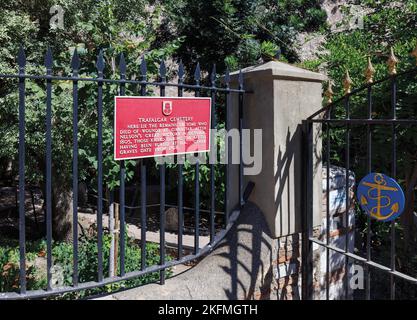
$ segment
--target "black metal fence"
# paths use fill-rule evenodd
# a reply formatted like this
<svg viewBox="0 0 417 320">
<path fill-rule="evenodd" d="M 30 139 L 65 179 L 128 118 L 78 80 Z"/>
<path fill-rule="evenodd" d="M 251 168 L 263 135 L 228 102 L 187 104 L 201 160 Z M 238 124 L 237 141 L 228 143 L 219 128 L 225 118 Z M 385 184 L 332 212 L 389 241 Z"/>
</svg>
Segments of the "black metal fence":
<svg viewBox="0 0 417 320">
<path fill-rule="evenodd" d="M 212 129 L 216 129 L 216 110 L 222 108 L 226 115 L 225 130 L 231 129 L 231 95 L 237 95 L 239 119 L 239 130 L 242 130 L 242 110 L 244 90 L 242 72 L 238 77 L 238 88 L 231 88 L 231 77 L 228 70 L 224 76 L 222 85 L 218 85 L 215 64 L 209 77 L 209 85 L 203 85 L 199 63 L 194 72 L 194 84 L 184 84 L 185 73 L 183 64 L 179 63 L 178 76 L 178 83 L 167 83 L 167 70 L 163 60 L 159 68 L 159 80 L 155 82 L 148 81 L 146 62 L 143 58 L 140 68 L 140 80 L 131 80 L 127 78 L 125 57 L 121 54 L 119 66 L 120 79 L 109 79 L 104 77 L 105 66 L 103 52 L 99 53 L 96 64 L 97 77 L 79 77 L 80 59 L 76 50 L 71 61 L 72 76 L 54 75 L 52 71 L 53 63 L 52 53 L 49 48 L 45 58 L 46 75 L 28 75 L 25 70 L 26 58 L 22 47 L 18 55 L 19 74 L 0 74 L 0 79 L 18 79 L 19 107 L 18 199 L 20 263 L 19 287 L 17 292 L 0 292 L 0 299 L 34 298 L 98 287 L 124 280 L 132 279 L 150 273 L 159 272 L 160 283 L 164 285 L 167 268 L 193 260 L 212 250 L 230 229 L 238 215 L 238 211 L 228 210 L 231 206 L 228 191 L 230 184 L 230 175 L 226 164 L 225 199 L 225 224 L 221 231 L 216 233 L 215 218 L 215 187 L 216 183 L 215 164 L 209 164 L 210 175 L 209 244 L 201 248 L 199 243 L 200 227 L 200 196 L 199 183 L 200 163 L 195 164 L 194 207 L 195 231 L 194 253 L 184 255 L 183 240 L 184 210 L 184 195 L 183 164 L 178 164 L 177 198 L 178 216 L 178 228 L 177 257 L 169 261 L 165 260 L 166 253 L 165 242 L 166 176 L 166 164 L 159 165 L 160 195 L 159 212 L 160 216 L 159 265 L 146 265 L 146 235 L 147 209 L 150 205 L 146 204 L 147 174 L 151 162 L 140 160 L 140 189 L 141 197 L 140 210 L 141 232 L 141 263 L 134 272 L 125 272 L 125 243 L 126 213 L 125 162 L 120 160 L 120 186 L 119 191 L 120 213 L 120 273 L 112 277 L 105 277 L 103 270 L 103 202 L 104 198 L 103 187 L 104 183 L 103 178 L 103 84 L 118 84 L 120 95 L 125 95 L 125 89 L 128 84 L 140 86 L 140 96 L 148 95 L 147 88 L 151 86 L 159 88 L 160 96 L 165 96 L 167 87 L 177 87 L 179 96 L 183 96 L 185 90 L 194 92 L 196 97 L 206 94 L 212 97 Z M 25 189 L 27 185 L 25 175 L 25 99 L 26 95 L 25 83 L 31 80 L 46 82 L 46 125 L 45 194 L 47 282 L 45 290 L 27 291 L 26 267 L 25 206 Z M 73 238 L 73 265 L 72 286 L 60 287 L 56 288 L 51 285 L 51 269 L 53 265 L 52 246 L 53 237 L 52 222 L 53 216 L 51 198 L 54 185 L 52 173 L 52 93 L 54 81 L 70 81 L 72 85 L 72 102 L 73 110 L 72 119 L 73 131 L 72 144 Z M 78 249 L 78 184 L 79 180 L 78 145 L 78 120 L 79 86 L 80 82 L 96 83 L 97 87 L 97 183 L 97 205 L 96 209 L 98 266 L 97 273 L 97 281 L 80 283 L 78 269 L 79 264 Z M 240 164 L 239 189 L 239 203 L 235 204 L 238 209 L 244 203 L 242 171 L 242 164 Z M 216 99 L 222 95 L 223 104 L 216 107 Z M 240 148 L 240 160 L 243 152 Z"/>
<path fill-rule="evenodd" d="M 397 299 L 399 292 L 402 298 L 413 299 L 417 282 L 416 272 L 405 269 L 398 260 L 399 219 L 388 224 L 390 230 L 384 233 L 390 237 L 379 240 L 386 246 L 378 250 L 382 243 L 375 244 L 376 237 L 382 233 L 383 223 L 373 220 L 362 212 L 350 193 L 353 191 L 349 184 L 349 172 L 354 171 L 358 178 L 372 172 L 388 172 L 390 176 L 403 182 L 405 173 L 398 170 L 398 155 L 402 156 L 407 151 L 415 150 L 415 145 L 400 143 L 407 132 L 417 125 L 417 119 L 413 105 L 407 105 L 406 100 L 411 94 L 406 88 L 399 92 L 398 83 L 403 80 L 403 85 L 415 83 L 417 70 L 416 68 L 398 74 L 395 69 L 390 68 L 390 76 L 374 82 L 371 73 L 368 77 L 366 85 L 354 90 L 350 89 L 351 84 L 349 74 L 345 80 L 345 95 L 333 103 L 331 100 L 333 92 L 329 90 L 329 105 L 315 113 L 304 122 L 306 154 L 305 171 L 306 184 L 305 195 L 305 208 L 303 254 L 303 299 L 312 299 L 314 295 L 314 287 L 320 286 L 314 277 L 313 256 L 313 244 L 326 250 L 325 298 L 330 300 L 331 270 L 330 252 L 345 258 L 344 295 L 346 299 L 356 298 L 361 299 Z M 346 208 L 344 225 L 345 245 L 335 245 L 331 243 L 329 191 L 330 167 L 333 163 L 344 168 L 346 177 L 345 194 Z M 326 225 L 324 233 L 324 239 L 320 240 L 314 232 L 317 226 L 313 226 L 313 191 L 316 186 L 312 181 L 317 169 L 315 164 L 321 160 L 327 176 L 325 184 L 325 214 Z M 364 292 L 359 296 L 349 290 L 349 266 L 350 261 L 364 267 Z M 361 221 L 364 232 L 364 239 L 358 239 L 354 251 L 349 250 L 349 214 L 349 210 L 355 210 L 356 219 Z M 403 281 L 414 287 L 414 291 L 397 288 L 396 283 Z M 316 134 L 324 147 L 322 154 L 317 154 L 315 147 L 318 142 Z M 401 261 L 411 260 L 413 257 L 403 256 Z M 378 104 L 373 103 L 376 95 L 379 97 Z M 415 186 L 408 186 L 413 194 Z M 383 290 L 387 291 L 387 296 L 383 296 Z M 411 200 L 410 206 L 416 206 Z M 401 99 L 396 98 L 401 94 Z M 362 246 L 358 246 L 358 240 Z M 382 254 L 386 259 L 381 258 Z"/>
</svg>

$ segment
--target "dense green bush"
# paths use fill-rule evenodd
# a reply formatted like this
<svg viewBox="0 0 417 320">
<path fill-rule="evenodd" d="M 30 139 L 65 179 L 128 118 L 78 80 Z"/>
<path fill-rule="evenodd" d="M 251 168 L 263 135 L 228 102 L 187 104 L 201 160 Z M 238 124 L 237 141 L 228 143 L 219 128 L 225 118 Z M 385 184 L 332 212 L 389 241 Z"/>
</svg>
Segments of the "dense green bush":
<svg viewBox="0 0 417 320">
<path fill-rule="evenodd" d="M 27 251 L 26 255 L 27 261 L 26 277 L 28 290 L 46 289 L 46 240 L 41 240 L 34 242 L 27 242 Z M 3 243 L 0 247 L 0 292 L 5 292 L 18 291 L 19 283 L 19 248 L 16 241 L 10 241 L 7 243 Z M 97 238 L 89 236 L 82 236 L 79 241 L 79 249 L 78 253 L 79 263 L 79 283 L 97 281 L 98 259 Z M 59 242 L 53 242 L 52 248 L 53 266 L 53 278 L 62 281 L 59 286 L 70 286 L 72 283 L 73 265 L 73 249 L 71 243 Z M 80 298 L 95 294 L 110 292 L 123 288 L 135 287 L 147 283 L 155 281 L 159 279 L 159 272 L 149 274 L 130 280 L 123 281 L 105 286 L 100 288 L 85 290 L 73 293 L 67 293 L 58 297 L 59 299 L 70 298 Z M 125 271 L 130 272 L 140 270 L 141 262 L 141 247 L 126 235 Z M 159 245 L 151 243 L 146 243 L 146 265 L 150 266 L 159 264 Z M 111 237 L 106 232 L 103 237 L 103 272 L 105 277 L 109 276 L 109 260 Z M 167 277 L 172 274 L 171 269 L 166 269 Z M 166 261 L 172 260 L 170 256 L 167 256 Z"/>
<path fill-rule="evenodd" d="M 19 249 L 17 241 L 3 243 L 0 247 L 0 292 L 9 292 L 18 290 L 19 284 Z M 37 274 L 37 268 L 33 264 L 34 261 L 39 254 L 42 255 L 40 248 L 41 243 L 37 242 L 38 243 L 28 243 L 27 248 L 27 266 L 26 273 L 27 287 L 35 290 L 44 288 L 46 285 L 46 277 L 39 277 Z"/>
<path fill-rule="evenodd" d="M 327 17 L 325 11 L 320 8 L 320 1 L 302 0 L 295 1 L 291 0 L 280 1 L 272 0 L 200 0 L 196 1 L 180 0 L 169 0 L 164 2 L 163 10 L 164 14 L 164 22 L 159 33 L 160 43 L 180 36 L 184 38 L 175 54 L 182 59 L 191 72 L 197 61 L 201 63 L 204 70 L 210 71 L 212 62 L 217 62 L 220 74 L 224 71 L 226 64 L 233 70 L 258 63 L 260 61 L 274 57 L 280 47 L 285 57 L 291 62 L 296 61 L 295 43 L 296 35 L 300 32 L 318 30 L 325 27 Z"/>
<path fill-rule="evenodd" d="M 103 1 L 87 0 L 78 1 L 70 0 L 51 1 L 45 0 L 32 2 L 7 0 L 3 3 L 0 12 L 0 74 L 17 73 L 17 55 L 20 44 L 24 46 L 27 58 L 26 73 L 40 75 L 45 73 L 44 58 L 48 45 L 53 50 L 53 74 L 72 75 L 71 58 L 75 48 L 79 54 L 81 62 L 79 73 L 79 77 L 93 77 L 97 76 L 96 61 L 100 49 L 104 51 L 105 66 L 103 75 L 107 78 L 119 78 L 118 66 L 120 53 L 125 53 L 129 78 L 138 78 L 140 61 L 144 56 L 147 62 L 149 78 L 155 79 L 159 62 L 172 55 L 181 39 L 166 42 L 156 48 L 152 47 L 159 24 L 160 4 L 156 4 L 149 11 L 149 1 L 141 0 L 107 0 Z M 52 96 L 52 156 L 53 204 L 54 239 L 59 240 L 68 239 L 71 229 L 67 210 L 70 206 L 60 206 L 54 204 L 65 203 L 54 200 L 59 195 L 66 195 L 66 202 L 71 202 L 70 195 L 72 187 L 71 181 L 72 141 L 72 83 L 68 81 L 54 81 Z M 46 81 L 26 80 L 26 183 L 44 187 L 45 179 L 45 149 Z M 93 192 L 97 184 L 97 87 L 95 83 L 79 82 L 78 124 L 79 132 L 79 181 L 87 182 Z M 2 109 L 0 116 L 0 165 L 4 168 L 10 162 L 12 171 L 11 178 L 15 178 L 17 174 L 18 138 L 18 102 L 17 80 L 0 79 L 0 102 Z M 104 85 L 103 118 L 103 177 L 106 184 L 104 188 L 113 189 L 119 185 L 120 177 L 119 163 L 113 160 L 113 97 L 118 94 L 118 85 Z M 49 25 L 49 9 L 54 5 L 61 5 L 65 12 L 63 29 L 52 29 Z M 126 161 L 126 180 L 132 180 L 135 161 Z M 138 95 L 138 87 L 127 85 L 126 94 Z"/>
<path fill-rule="evenodd" d="M 20 1 L 7 1 L 0 13 L 0 45 L 2 49 L 0 53 L 0 73 L 17 73 L 17 54 L 20 44 L 25 47 L 27 62 L 26 72 L 30 74 L 45 74 L 44 59 L 47 46 L 51 46 L 54 59 L 54 74 L 72 75 L 70 64 L 73 51 L 76 47 L 81 59 L 80 77 L 96 76 L 97 70 L 95 66 L 99 50 L 103 49 L 105 58 L 105 77 L 117 78 L 119 72 L 117 66 L 120 53 L 125 53 L 127 63 L 128 77 L 138 78 L 140 60 L 144 56 L 148 63 L 149 78 L 155 77 L 157 66 L 162 59 L 172 55 L 178 46 L 179 40 L 168 42 L 157 48 L 151 48 L 156 35 L 160 6 L 155 6 L 154 11 L 145 10 L 148 1 L 132 1 L 108 0 L 99 2 L 92 0 L 75 1 L 71 0 L 52 1 L 44 0 L 32 5 L 26 5 Z M 27 81 L 26 103 L 27 139 L 26 145 L 29 155 L 27 169 L 28 181 L 35 184 L 43 182 L 43 176 L 45 153 L 45 142 L 43 133 L 45 129 L 45 105 L 46 95 L 44 82 Z M 71 168 L 71 149 L 67 147 L 72 138 L 72 83 L 58 80 L 54 83 L 53 100 L 53 155 L 54 169 L 62 172 L 57 180 L 64 184 L 69 184 Z M 80 180 L 85 180 L 97 167 L 97 119 L 96 112 L 97 89 L 94 83 L 79 83 L 79 102 Z M 4 109 L 0 116 L 1 138 L 0 159 L 10 159 L 16 162 L 17 152 L 17 102 L 16 81 L 1 80 L 0 101 Z M 112 147 L 112 110 L 109 106 L 118 90 L 116 85 L 105 86 L 103 127 L 104 159 L 104 177 L 111 189 L 119 184 L 119 172 L 117 163 L 113 160 Z M 65 11 L 64 19 L 65 29 L 49 29 L 49 8 L 56 4 L 61 5 Z M 137 94 L 137 86 L 127 86 L 127 94 Z M 131 178 L 132 162 L 127 162 L 127 179 Z M 12 166 L 16 173 L 18 166 Z"/>
</svg>

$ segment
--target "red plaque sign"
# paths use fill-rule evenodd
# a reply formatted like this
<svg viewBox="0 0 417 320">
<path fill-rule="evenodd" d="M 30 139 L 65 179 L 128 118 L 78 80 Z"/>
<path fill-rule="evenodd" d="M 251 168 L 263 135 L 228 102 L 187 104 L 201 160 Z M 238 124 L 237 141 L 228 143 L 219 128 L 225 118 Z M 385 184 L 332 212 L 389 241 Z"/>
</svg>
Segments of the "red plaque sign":
<svg viewBox="0 0 417 320">
<path fill-rule="evenodd" d="M 120 160 L 200 152 L 208 152 L 210 148 L 211 108 L 211 98 L 158 97 L 139 97 L 117 96 L 115 100 L 114 121 L 114 160 Z"/>
</svg>

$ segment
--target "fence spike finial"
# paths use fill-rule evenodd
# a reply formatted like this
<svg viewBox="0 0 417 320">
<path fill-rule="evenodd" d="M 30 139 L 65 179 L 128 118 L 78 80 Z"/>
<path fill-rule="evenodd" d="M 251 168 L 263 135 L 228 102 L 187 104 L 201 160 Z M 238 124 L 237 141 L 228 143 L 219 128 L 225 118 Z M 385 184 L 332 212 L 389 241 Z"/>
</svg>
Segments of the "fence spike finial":
<svg viewBox="0 0 417 320">
<path fill-rule="evenodd" d="M 353 82 L 351 78 L 348 70 L 346 70 L 345 75 L 343 82 L 344 94 L 347 95 L 351 93 L 351 90 Z"/>
<path fill-rule="evenodd" d="M 330 104 L 333 102 L 333 97 L 334 93 L 332 88 L 333 84 L 334 83 L 330 80 L 329 79 L 327 88 L 324 94 L 327 99 L 327 103 Z"/>
<path fill-rule="evenodd" d="M 71 62 L 71 67 L 73 71 L 75 70 L 79 70 L 80 65 L 80 61 L 78 53 L 78 51 L 75 47 L 73 54 Z"/>
<path fill-rule="evenodd" d="M 179 81 L 182 82 L 184 77 L 184 66 L 182 60 L 180 60 L 179 64 L 178 75 Z"/>
<path fill-rule="evenodd" d="M 387 62 L 389 71 L 390 76 L 391 75 L 396 75 L 397 73 L 397 71 L 396 66 L 399 61 L 396 56 L 395 56 L 393 47 L 391 45 L 390 50 L 390 54 Z"/>
<path fill-rule="evenodd" d="M 416 60 L 416 66 L 417 64 L 417 43 L 415 49 L 411 52 L 411 56 L 413 56 Z"/>
<path fill-rule="evenodd" d="M 104 62 L 103 51 L 101 48 L 97 59 L 96 67 L 99 72 L 102 73 L 104 69 Z"/>
<path fill-rule="evenodd" d="M 366 83 L 369 84 L 373 83 L 374 79 L 373 78 L 375 73 L 375 69 L 372 64 L 370 55 L 369 57 L 368 55 L 368 64 L 366 69 L 365 72 Z"/>
<path fill-rule="evenodd" d="M 18 65 L 20 69 L 23 69 L 25 67 L 26 63 L 26 57 L 25 52 L 23 46 L 24 45 L 20 45 L 19 51 L 18 54 Z"/>
<path fill-rule="evenodd" d="M 121 74 L 121 75 L 125 75 L 126 73 L 126 63 L 125 58 L 123 52 L 120 54 L 119 65 L 119 70 Z"/>
<path fill-rule="evenodd" d="M 199 84 L 201 77 L 200 65 L 198 61 L 194 74 L 194 78 L 197 84 L 198 82 Z"/>
<path fill-rule="evenodd" d="M 45 61 L 44 59 L 45 66 L 48 70 L 52 69 L 53 62 L 52 51 L 50 47 L 51 46 L 48 46 L 47 51 L 45 57 Z"/>
</svg>

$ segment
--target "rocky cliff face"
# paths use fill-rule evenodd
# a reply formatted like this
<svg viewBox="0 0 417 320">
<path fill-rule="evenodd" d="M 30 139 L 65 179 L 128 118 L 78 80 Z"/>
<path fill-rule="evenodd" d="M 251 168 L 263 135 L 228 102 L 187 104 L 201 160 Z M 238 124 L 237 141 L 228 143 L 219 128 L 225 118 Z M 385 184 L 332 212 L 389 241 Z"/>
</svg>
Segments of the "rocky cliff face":
<svg viewBox="0 0 417 320">
<path fill-rule="evenodd" d="M 327 14 L 327 22 L 329 26 L 330 32 L 342 32 L 350 29 L 363 27 L 363 22 L 362 18 L 364 15 L 369 13 L 369 9 L 364 8 L 359 5 L 354 4 L 352 0 L 323 0 L 321 7 Z M 301 61 L 312 60 L 316 58 L 317 53 L 323 52 L 322 46 L 325 41 L 325 34 L 317 32 L 313 33 L 306 33 L 300 33 L 297 39 L 297 43 L 298 47 L 297 52 Z"/>
</svg>

